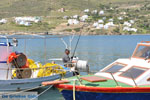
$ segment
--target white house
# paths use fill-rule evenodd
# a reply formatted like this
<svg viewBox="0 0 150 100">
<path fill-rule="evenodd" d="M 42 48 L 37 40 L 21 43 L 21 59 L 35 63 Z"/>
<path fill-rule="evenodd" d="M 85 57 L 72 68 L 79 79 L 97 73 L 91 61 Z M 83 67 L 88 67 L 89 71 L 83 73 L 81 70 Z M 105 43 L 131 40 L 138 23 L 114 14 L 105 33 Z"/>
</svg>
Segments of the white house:
<svg viewBox="0 0 150 100">
<path fill-rule="evenodd" d="M 89 11 L 89 9 L 85 9 L 84 12 L 84 13 L 88 13 Z"/>
<path fill-rule="evenodd" d="M 119 14 L 126 15 L 126 12 L 122 12 Z"/>
<path fill-rule="evenodd" d="M 33 22 L 37 23 L 41 21 L 41 17 L 16 17 L 15 20 L 16 24 L 17 23 L 21 21 L 27 21 L 25 22 L 29 21 L 27 22 Z"/>
<path fill-rule="evenodd" d="M 79 24 L 79 21 L 75 19 L 74 18 L 73 22 L 75 25 Z"/>
<path fill-rule="evenodd" d="M 112 22 L 113 22 L 113 19 L 111 18 L 107 21 Z"/>
<path fill-rule="evenodd" d="M 126 21 L 126 23 L 125 21 L 123 25 L 128 26 L 130 26 L 128 27 L 132 26 L 132 24 Z"/>
<path fill-rule="evenodd" d="M 106 24 L 105 26 L 104 24 L 104 28 L 106 31 L 109 27 L 110 26 Z"/>
<path fill-rule="evenodd" d="M 99 10 L 99 15 L 104 15 L 104 11 L 102 9 L 100 12 Z"/>
<path fill-rule="evenodd" d="M 97 29 L 101 29 L 105 26 L 103 24 L 99 24 L 96 28 Z"/>
<path fill-rule="evenodd" d="M 96 27 L 100 24 L 98 22 L 94 22 L 93 27 Z"/>
<path fill-rule="evenodd" d="M 109 22 L 104 25 L 106 25 L 112 27 L 114 26 L 113 22 Z"/>
<path fill-rule="evenodd" d="M 118 20 L 123 20 L 123 17 L 118 17 Z"/>
<path fill-rule="evenodd" d="M 82 15 L 84 16 L 80 17 L 80 20 L 84 22 L 85 22 L 86 19 L 88 19 L 88 15 Z"/>
<path fill-rule="evenodd" d="M 138 32 L 137 31 L 137 29 L 135 28 L 131 28 L 130 31 Z"/>
<path fill-rule="evenodd" d="M 73 23 L 73 19 L 69 19 L 68 22 L 69 25 L 72 25 Z"/>
<path fill-rule="evenodd" d="M 7 21 L 6 19 L 1 19 L 0 22 L 0 24 L 4 24 L 8 22 Z"/>
<path fill-rule="evenodd" d="M 75 25 L 79 24 L 79 21 L 75 19 L 69 19 L 68 22 L 69 26 L 70 25 L 76 24 Z"/>
<path fill-rule="evenodd" d="M 80 17 L 78 15 L 74 15 L 73 18 L 76 19 Z"/>
<path fill-rule="evenodd" d="M 134 20 L 129 20 L 130 23 L 133 24 L 135 23 Z"/>
<path fill-rule="evenodd" d="M 26 26 L 30 26 L 33 25 L 29 22 L 25 22 L 24 25 Z"/>
<path fill-rule="evenodd" d="M 124 26 L 123 31 L 130 31 L 137 32 L 137 29 L 135 28 L 125 27 Z"/>
<path fill-rule="evenodd" d="M 98 12 L 97 10 L 94 10 L 90 13 L 95 14 L 99 13 Z"/>
<path fill-rule="evenodd" d="M 100 19 L 99 21 L 98 19 L 98 23 L 104 23 L 104 21 Z"/>
<path fill-rule="evenodd" d="M 125 27 L 124 26 L 123 31 L 130 31 L 130 28 L 129 27 Z"/>
</svg>

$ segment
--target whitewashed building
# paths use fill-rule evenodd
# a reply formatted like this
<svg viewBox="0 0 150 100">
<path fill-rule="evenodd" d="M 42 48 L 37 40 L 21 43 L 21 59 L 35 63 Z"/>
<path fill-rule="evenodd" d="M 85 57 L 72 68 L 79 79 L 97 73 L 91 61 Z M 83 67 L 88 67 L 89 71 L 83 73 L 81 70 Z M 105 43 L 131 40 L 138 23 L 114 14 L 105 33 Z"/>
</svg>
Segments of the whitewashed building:
<svg viewBox="0 0 150 100">
<path fill-rule="evenodd" d="M 98 22 L 94 22 L 93 27 L 96 27 L 100 24 Z"/>
<path fill-rule="evenodd" d="M 8 22 L 7 21 L 6 19 L 1 19 L 0 22 L 0 24 L 4 24 Z"/>
<path fill-rule="evenodd" d="M 123 22 L 125 23 L 122 25 L 127 26 L 131 27 L 132 25 L 132 24 L 126 21 L 127 22 Z"/>
<path fill-rule="evenodd" d="M 111 18 L 107 21 L 112 22 L 113 22 L 113 19 Z"/>
<path fill-rule="evenodd" d="M 95 28 L 98 29 L 103 29 L 104 27 L 104 25 L 102 24 L 97 24 L 99 25 Z"/>
<path fill-rule="evenodd" d="M 113 22 L 110 22 L 106 23 L 106 25 L 111 27 L 115 26 Z"/>
<path fill-rule="evenodd" d="M 99 10 L 99 15 L 104 15 L 104 11 L 102 9 L 100 12 Z"/>
<path fill-rule="evenodd" d="M 37 23 L 41 21 L 41 17 L 16 17 L 15 20 L 16 24 L 17 23 L 21 21 L 27 21 L 25 22 L 29 21 L 27 22 L 33 22 Z"/>
<path fill-rule="evenodd" d="M 123 17 L 118 17 L 118 20 L 123 20 Z"/>
<path fill-rule="evenodd" d="M 88 15 L 82 15 L 84 16 L 80 17 L 80 20 L 84 22 L 86 21 L 87 18 L 88 20 Z"/>
<path fill-rule="evenodd" d="M 94 10 L 90 13 L 95 14 L 99 13 L 98 12 L 97 10 Z"/>
<path fill-rule="evenodd" d="M 135 28 L 125 27 L 124 26 L 123 31 L 128 31 L 137 32 L 137 29 Z"/>
<path fill-rule="evenodd" d="M 104 28 L 106 31 L 109 27 L 110 26 L 106 24 L 105 26 L 104 24 Z"/>
<path fill-rule="evenodd" d="M 133 20 L 129 20 L 130 23 L 133 24 L 136 22 Z"/>
<path fill-rule="evenodd" d="M 71 18 L 78 19 L 80 17 L 77 15 L 75 15 Z"/>
<path fill-rule="evenodd" d="M 76 25 L 79 24 L 79 21 L 75 19 L 69 19 L 68 22 L 69 25 L 74 25 L 72 24 Z"/>
<path fill-rule="evenodd" d="M 89 9 L 85 9 L 84 12 L 84 13 L 88 13 L 89 11 Z"/>
<path fill-rule="evenodd" d="M 104 21 L 100 19 L 99 18 L 98 23 L 104 23 Z"/>
<path fill-rule="evenodd" d="M 41 21 L 41 17 L 15 17 L 15 20 L 16 24 L 27 26 L 31 26 L 32 25 L 31 22 L 34 23 L 39 23 Z"/>
</svg>

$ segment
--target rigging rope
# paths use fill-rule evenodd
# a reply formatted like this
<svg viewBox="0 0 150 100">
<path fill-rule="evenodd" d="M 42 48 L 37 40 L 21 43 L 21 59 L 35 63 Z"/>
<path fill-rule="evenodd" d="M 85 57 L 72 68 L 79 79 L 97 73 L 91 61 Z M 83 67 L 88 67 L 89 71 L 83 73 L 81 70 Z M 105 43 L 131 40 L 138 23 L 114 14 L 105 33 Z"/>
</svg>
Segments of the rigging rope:
<svg viewBox="0 0 150 100">
<path fill-rule="evenodd" d="M 53 85 L 50 86 L 42 92 L 37 96 L 36 97 L 31 99 L 32 100 L 36 99 L 37 98 L 49 90 Z"/>
<path fill-rule="evenodd" d="M 74 80 L 73 85 L 73 100 L 75 100 L 75 90 L 76 80 Z"/>
</svg>

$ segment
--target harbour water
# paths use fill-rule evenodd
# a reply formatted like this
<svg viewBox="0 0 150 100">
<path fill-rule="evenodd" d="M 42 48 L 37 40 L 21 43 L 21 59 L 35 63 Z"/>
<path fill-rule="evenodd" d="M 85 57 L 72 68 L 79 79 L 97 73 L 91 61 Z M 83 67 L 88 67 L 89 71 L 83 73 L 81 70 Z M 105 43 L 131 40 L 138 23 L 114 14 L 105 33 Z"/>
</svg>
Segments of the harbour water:
<svg viewBox="0 0 150 100">
<path fill-rule="evenodd" d="M 131 56 L 135 47 L 138 42 L 143 41 L 150 41 L 150 35 L 126 35 L 124 36 L 82 36 L 78 45 L 78 47 L 75 54 L 77 56 L 81 59 L 84 60 L 88 60 L 90 66 L 90 70 L 95 71 L 97 71 L 101 69 L 115 60 L 119 58 L 127 58 Z M 39 61 L 43 63 L 44 64 L 46 59 L 46 62 L 50 62 L 51 61 L 47 59 L 57 58 L 61 58 L 63 56 L 65 47 L 60 38 L 49 38 L 51 39 L 46 39 L 46 45 L 44 39 L 26 39 L 26 46 L 24 46 L 25 42 L 25 40 L 23 39 L 19 39 L 19 43 L 18 47 L 13 50 L 15 50 L 25 52 L 27 56 L 31 59 L 34 59 L 35 61 Z M 57 89 L 52 88 L 52 89 L 48 91 L 39 97 L 39 100 L 64 100 L 60 93 L 59 93 Z M 78 36 L 75 36 L 75 37 L 72 43 L 72 52 L 73 52 Z M 65 42 L 66 41 L 70 41 L 68 39 L 68 37 L 64 37 Z M 46 54 L 45 52 L 45 44 L 46 46 Z M 38 90 L 40 92 L 44 90 Z"/>
</svg>

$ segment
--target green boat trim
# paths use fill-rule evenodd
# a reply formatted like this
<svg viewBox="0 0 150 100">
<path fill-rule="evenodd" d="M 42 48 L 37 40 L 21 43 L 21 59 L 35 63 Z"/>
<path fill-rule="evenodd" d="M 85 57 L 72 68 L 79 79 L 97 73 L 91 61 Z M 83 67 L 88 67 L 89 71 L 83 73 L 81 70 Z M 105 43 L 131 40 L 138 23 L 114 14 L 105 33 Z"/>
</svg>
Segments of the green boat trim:
<svg viewBox="0 0 150 100">
<path fill-rule="evenodd" d="M 102 78 L 107 79 L 107 81 L 101 82 L 91 82 L 84 80 L 81 79 L 81 77 L 86 77 L 95 76 L 97 75 L 83 75 L 85 76 L 80 76 L 76 77 L 78 76 L 71 77 L 66 79 L 69 80 L 69 83 L 65 83 L 63 84 L 73 85 L 74 84 L 74 80 L 76 80 L 76 83 L 75 83 L 78 87 L 80 84 L 80 83 L 78 79 L 78 77 L 79 77 L 81 81 L 82 85 L 92 87 L 136 87 L 134 86 L 133 86 L 120 82 L 117 81 L 118 85 L 116 84 L 115 80 L 110 79 L 99 76 L 96 76 Z M 150 87 L 150 85 L 143 85 L 141 86 L 137 86 L 140 87 Z"/>
</svg>

